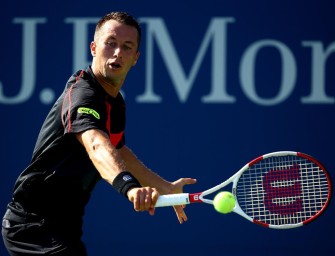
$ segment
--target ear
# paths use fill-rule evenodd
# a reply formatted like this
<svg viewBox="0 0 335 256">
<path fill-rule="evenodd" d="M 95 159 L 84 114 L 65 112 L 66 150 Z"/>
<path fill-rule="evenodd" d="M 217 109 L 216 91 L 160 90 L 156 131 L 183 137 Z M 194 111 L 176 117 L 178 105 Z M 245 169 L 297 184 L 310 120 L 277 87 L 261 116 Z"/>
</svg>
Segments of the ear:
<svg viewBox="0 0 335 256">
<path fill-rule="evenodd" d="M 90 44 L 91 55 L 94 57 L 96 56 L 96 44 L 93 40 Z"/>
</svg>

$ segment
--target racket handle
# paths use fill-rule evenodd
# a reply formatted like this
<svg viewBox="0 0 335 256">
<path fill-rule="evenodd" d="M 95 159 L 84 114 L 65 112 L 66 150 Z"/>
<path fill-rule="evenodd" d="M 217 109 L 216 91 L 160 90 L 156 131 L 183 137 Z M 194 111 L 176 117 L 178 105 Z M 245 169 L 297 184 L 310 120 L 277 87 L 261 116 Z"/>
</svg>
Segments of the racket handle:
<svg viewBox="0 0 335 256">
<path fill-rule="evenodd" d="M 190 204 L 189 195 L 189 193 L 181 193 L 179 194 L 161 195 L 158 199 L 156 203 L 155 207 L 161 207 L 179 205 L 183 205 Z"/>
</svg>

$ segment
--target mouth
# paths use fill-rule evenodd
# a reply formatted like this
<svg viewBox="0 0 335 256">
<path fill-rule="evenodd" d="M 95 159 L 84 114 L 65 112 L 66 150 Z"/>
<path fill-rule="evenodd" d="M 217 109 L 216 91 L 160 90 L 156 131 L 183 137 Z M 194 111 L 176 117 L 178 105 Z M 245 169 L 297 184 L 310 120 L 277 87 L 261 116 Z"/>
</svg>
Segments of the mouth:
<svg viewBox="0 0 335 256">
<path fill-rule="evenodd" d="M 113 69 L 115 70 L 121 68 L 122 67 L 120 63 L 114 62 L 112 63 L 110 63 L 109 66 Z"/>
</svg>

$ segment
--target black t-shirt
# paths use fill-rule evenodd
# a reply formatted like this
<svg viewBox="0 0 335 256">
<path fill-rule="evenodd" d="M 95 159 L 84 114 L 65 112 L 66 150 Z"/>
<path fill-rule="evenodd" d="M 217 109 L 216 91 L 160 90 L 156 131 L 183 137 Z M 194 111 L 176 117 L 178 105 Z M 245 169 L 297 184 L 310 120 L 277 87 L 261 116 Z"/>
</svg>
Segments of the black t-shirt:
<svg viewBox="0 0 335 256">
<path fill-rule="evenodd" d="M 90 129 L 100 129 L 108 134 L 113 145 L 117 148 L 121 148 L 125 143 L 124 131 L 125 127 L 125 103 L 121 94 L 114 98 L 108 95 L 96 80 L 90 67 L 85 71 L 81 70 L 71 76 L 66 85 L 65 89 L 50 111 L 42 127 L 37 140 L 30 165 L 21 173 L 14 186 L 13 204 L 20 207 L 25 211 L 43 216 L 59 223 L 71 223 L 72 227 L 75 221 L 81 226 L 81 218 L 84 212 L 84 208 L 97 181 L 101 179 L 100 175 L 90 160 L 86 151 L 76 138 L 75 134 Z"/>
</svg>

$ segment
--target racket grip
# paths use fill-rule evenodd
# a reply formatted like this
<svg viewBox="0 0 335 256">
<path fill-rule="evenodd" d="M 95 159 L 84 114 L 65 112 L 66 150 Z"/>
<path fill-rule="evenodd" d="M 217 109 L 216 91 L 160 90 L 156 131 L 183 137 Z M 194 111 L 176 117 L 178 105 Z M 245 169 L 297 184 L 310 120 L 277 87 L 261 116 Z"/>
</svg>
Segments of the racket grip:
<svg viewBox="0 0 335 256">
<path fill-rule="evenodd" d="M 155 207 L 163 207 L 168 206 L 181 205 L 190 204 L 189 195 L 189 193 L 181 193 L 179 194 L 161 195 L 158 199 L 156 203 Z"/>
</svg>

